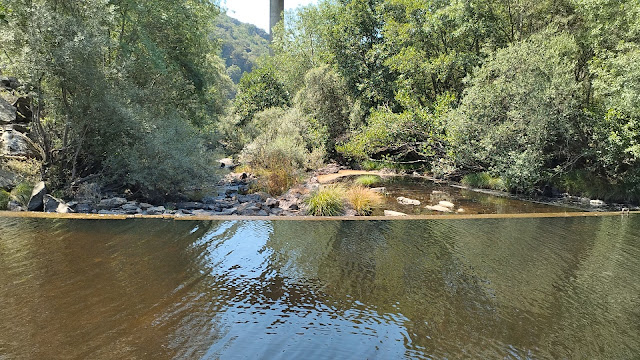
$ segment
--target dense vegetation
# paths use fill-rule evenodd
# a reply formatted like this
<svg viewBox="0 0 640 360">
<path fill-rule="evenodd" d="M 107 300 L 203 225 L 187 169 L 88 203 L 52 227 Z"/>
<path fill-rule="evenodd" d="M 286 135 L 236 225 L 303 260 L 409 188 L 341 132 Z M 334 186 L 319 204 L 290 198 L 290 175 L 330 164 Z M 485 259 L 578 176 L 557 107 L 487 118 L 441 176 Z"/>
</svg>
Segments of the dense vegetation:
<svg viewBox="0 0 640 360">
<path fill-rule="evenodd" d="M 284 107 L 288 116 L 278 119 L 298 128 L 304 147 L 322 151 L 325 159 L 332 159 L 366 167 L 387 166 L 419 168 L 439 176 L 460 179 L 465 175 L 481 174 L 507 190 L 528 192 L 544 188 L 555 188 L 589 196 L 628 201 L 640 201 L 640 27 L 640 4 L 634 0 L 501 1 L 485 0 L 448 1 L 388 0 L 328 0 L 287 14 L 286 25 L 275 29 L 272 57 L 265 58 L 257 72 L 270 76 L 249 76 L 241 81 L 233 112 L 226 122 L 246 130 L 225 138 L 236 147 L 254 147 L 260 136 L 248 118 L 269 116 L 258 112 L 274 106 Z M 286 133 L 274 137 L 286 148 Z"/>
<path fill-rule="evenodd" d="M 613 200 L 640 201 L 640 6 L 637 0 L 468 0 L 464 1 L 380 0 L 321 0 L 318 5 L 299 8 L 274 30 L 271 55 L 267 55 L 265 33 L 220 15 L 218 7 L 207 0 L 28 0 L 0 0 L 0 72 L 19 76 L 26 83 L 34 120 L 30 135 L 42 150 L 43 177 L 57 188 L 66 189 L 94 175 L 102 182 L 152 198 L 204 180 L 210 168 L 210 149 L 218 144 L 268 181 L 266 187 L 280 193 L 297 180 L 297 174 L 331 160 L 365 168 L 389 166 L 426 171 L 442 177 L 518 192 L 553 189 Z"/>
</svg>

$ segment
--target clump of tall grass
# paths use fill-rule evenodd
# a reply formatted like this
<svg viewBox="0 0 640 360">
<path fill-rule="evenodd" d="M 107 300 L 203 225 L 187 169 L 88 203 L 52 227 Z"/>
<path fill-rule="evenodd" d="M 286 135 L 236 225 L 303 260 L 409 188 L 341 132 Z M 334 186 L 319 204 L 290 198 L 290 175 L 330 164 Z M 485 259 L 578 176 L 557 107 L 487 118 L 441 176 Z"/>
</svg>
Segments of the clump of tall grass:
<svg viewBox="0 0 640 360">
<path fill-rule="evenodd" d="M 368 188 L 361 186 L 355 186 L 346 191 L 346 197 L 348 201 L 358 215 L 366 216 L 371 214 L 373 207 L 378 205 L 382 203 L 382 195 Z"/>
<path fill-rule="evenodd" d="M 362 175 L 355 179 L 354 182 L 357 185 L 368 187 L 374 186 L 381 183 L 383 179 L 379 176 L 375 175 Z"/>
<path fill-rule="evenodd" d="M 27 206 L 31 197 L 33 189 L 33 185 L 32 184 L 24 182 L 17 185 L 11 192 L 11 198 L 19 203 L 25 207 Z"/>
<path fill-rule="evenodd" d="M 336 216 L 344 214 L 345 205 L 344 202 L 345 190 L 343 187 L 336 185 L 328 185 L 320 188 L 311 193 L 309 197 L 305 199 L 305 203 L 307 206 L 307 211 L 310 215 L 319 216 Z"/>
<path fill-rule="evenodd" d="M 8 203 L 10 199 L 10 193 L 2 189 L 0 189 L 0 210 L 7 210 L 8 206 Z"/>
<path fill-rule="evenodd" d="M 504 183 L 501 178 L 492 177 L 489 173 L 485 172 L 475 173 L 469 174 L 463 177 L 461 181 L 462 184 L 471 187 L 488 189 L 501 190 L 505 190 L 506 188 Z"/>
</svg>

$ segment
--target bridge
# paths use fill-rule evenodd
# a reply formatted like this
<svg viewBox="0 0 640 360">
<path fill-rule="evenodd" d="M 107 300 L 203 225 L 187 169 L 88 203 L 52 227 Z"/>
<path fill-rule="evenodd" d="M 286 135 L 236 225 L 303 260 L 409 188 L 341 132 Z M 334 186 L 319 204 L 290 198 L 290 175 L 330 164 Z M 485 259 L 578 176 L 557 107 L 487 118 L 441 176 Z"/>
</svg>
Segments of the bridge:
<svg viewBox="0 0 640 360">
<path fill-rule="evenodd" d="M 270 33 L 274 32 L 273 31 L 274 26 L 282 19 L 284 8 L 284 0 L 270 0 Z"/>
</svg>

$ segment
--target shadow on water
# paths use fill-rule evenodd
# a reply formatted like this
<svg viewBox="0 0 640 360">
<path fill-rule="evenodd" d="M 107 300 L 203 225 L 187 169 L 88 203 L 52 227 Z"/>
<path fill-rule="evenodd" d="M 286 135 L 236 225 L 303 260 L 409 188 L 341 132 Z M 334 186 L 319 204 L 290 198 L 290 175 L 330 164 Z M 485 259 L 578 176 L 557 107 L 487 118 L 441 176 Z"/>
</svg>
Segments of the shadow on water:
<svg viewBox="0 0 640 360">
<path fill-rule="evenodd" d="M 640 215 L 623 218 L 562 218 L 402 221 L 261 221 L 189 222 L 158 220 L 99 221 L 0 218 L 0 359 L 81 358 L 366 358 L 632 358 L 640 353 L 640 240 Z"/>
</svg>

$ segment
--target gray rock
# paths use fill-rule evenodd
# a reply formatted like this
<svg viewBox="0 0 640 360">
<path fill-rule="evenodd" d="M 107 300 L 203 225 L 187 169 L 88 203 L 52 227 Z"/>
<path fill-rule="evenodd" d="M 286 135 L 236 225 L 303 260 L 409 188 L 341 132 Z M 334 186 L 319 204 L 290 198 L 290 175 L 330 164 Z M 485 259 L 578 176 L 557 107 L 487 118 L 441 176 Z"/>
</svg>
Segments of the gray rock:
<svg viewBox="0 0 640 360">
<path fill-rule="evenodd" d="M 72 213 L 73 211 L 64 201 L 54 197 L 48 194 L 44 195 L 44 211 L 50 213 L 54 212 L 59 213 Z"/>
<path fill-rule="evenodd" d="M 8 211 L 16 212 L 20 212 L 25 211 L 25 209 L 21 204 L 16 201 L 9 201 L 7 208 Z"/>
<path fill-rule="evenodd" d="M 0 98 L 0 125 L 4 124 L 8 124 L 15 121 L 16 117 L 17 109 L 1 97 Z"/>
<path fill-rule="evenodd" d="M 589 203 L 591 206 L 596 207 L 600 207 L 605 205 L 604 201 L 600 200 L 590 200 Z"/>
<path fill-rule="evenodd" d="M 2 76 L 4 77 L 0 77 L 0 85 L 6 88 L 6 89 L 15 90 L 22 85 L 16 77 L 6 77 Z"/>
<path fill-rule="evenodd" d="M 273 215 L 278 216 L 282 215 L 282 214 L 284 210 L 278 207 L 277 207 L 270 209 L 270 213 Z"/>
<path fill-rule="evenodd" d="M 37 145 L 25 135 L 17 131 L 10 130 L 3 132 L 0 138 L 0 154 L 12 156 L 21 156 L 29 158 L 41 158 L 41 153 Z"/>
<path fill-rule="evenodd" d="M 425 208 L 432 211 L 444 212 L 445 213 L 451 212 L 453 211 L 449 208 L 441 205 L 433 205 L 435 206 L 426 205 Z"/>
<path fill-rule="evenodd" d="M 222 211 L 221 211 L 219 215 L 232 215 L 237 213 L 238 209 L 235 207 L 231 207 L 233 208 L 225 209 Z"/>
<path fill-rule="evenodd" d="M 78 203 L 73 209 L 78 213 L 91 213 L 93 209 L 91 205 L 92 204 L 84 203 Z"/>
<path fill-rule="evenodd" d="M 203 209 L 204 205 L 203 203 L 197 202 L 182 202 L 177 204 L 176 203 L 176 207 L 180 209 L 188 210 Z"/>
<path fill-rule="evenodd" d="M 153 207 L 153 205 L 146 203 L 142 202 L 144 203 L 140 203 L 139 205 L 142 210 L 146 210 L 152 207 Z"/>
<path fill-rule="evenodd" d="M 198 209 L 200 210 L 195 210 L 193 211 L 193 215 L 200 216 L 209 216 L 214 215 L 214 212 L 205 210 Z"/>
<path fill-rule="evenodd" d="M 10 171 L 2 169 L 0 169 L 0 188 L 13 188 L 19 183 L 20 179 L 18 175 Z"/>
<path fill-rule="evenodd" d="M 299 210 L 299 206 L 296 204 L 291 204 L 288 209 L 289 210 Z"/>
<path fill-rule="evenodd" d="M 259 216 L 267 216 L 270 214 L 268 213 L 264 210 L 259 210 L 261 211 L 258 211 L 256 215 Z"/>
<path fill-rule="evenodd" d="M 135 214 L 142 213 L 142 209 L 134 202 L 130 202 L 125 204 L 120 208 L 126 213 L 129 214 Z"/>
<path fill-rule="evenodd" d="M 388 210 L 384 210 L 384 216 L 407 216 L 407 214 L 399 212 Z"/>
<path fill-rule="evenodd" d="M 234 163 L 233 159 L 229 158 L 226 158 L 218 160 L 221 168 L 226 168 L 233 169 L 238 165 Z"/>
<path fill-rule="evenodd" d="M 402 197 L 402 196 L 397 198 L 398 203 L 405 205 L 413 205 L 418 206 L 422 203 L 418 200 Z"/>
<path fill-rule="evenodd" d="M 265 205 L 270 208 L 278 207 L 280 204 L 281 203 L 277 200 L 273 198 L 269 198 L 265 200 Z"/>
<path fill-rule="evenodd" d="M 42 211 L 44 207 L 44 196 L 46 193 L 46 187 L 44 182 L 40 182 L 35 185 L 27 207 L 29 211 Z"/>
<path fill-rule="evenodd" d="M 166 210 L 164 206 L 158 206 L 154 207 L 151 207 L 146 210 L 148 215 L 159 215 L 163 214 Z"/>
<path fill-rule="evenodd" d="M 98 214 L 103 215 L 123 215 L 124 213 L 120 211 L 112 210 L 108 210 L 104 209 L 98 211 Z"/>
<path fill-rule="evenodd" d="M 113 197 L 115 198 L 110 198 L 101 200 L 97 206 L 97 209 L 102 210 L 112 209 L 121 207 L 122 206 L 128 202 L 125 198 L 117 197 Z"/>
<path fill-rule="evenodd" d="M 386 187 L 374 187 L 376 188 L 371 188 L 371 191 L 379 193 L 384 194 L 387 192 Z"/>
</svg>

